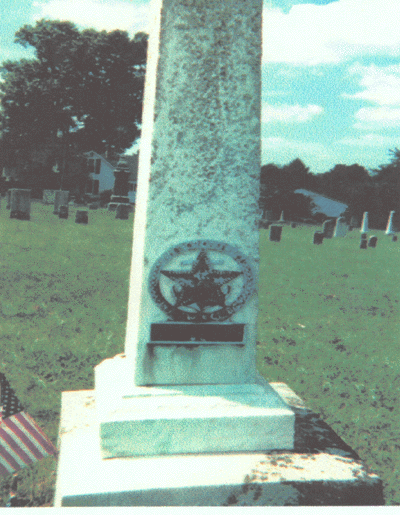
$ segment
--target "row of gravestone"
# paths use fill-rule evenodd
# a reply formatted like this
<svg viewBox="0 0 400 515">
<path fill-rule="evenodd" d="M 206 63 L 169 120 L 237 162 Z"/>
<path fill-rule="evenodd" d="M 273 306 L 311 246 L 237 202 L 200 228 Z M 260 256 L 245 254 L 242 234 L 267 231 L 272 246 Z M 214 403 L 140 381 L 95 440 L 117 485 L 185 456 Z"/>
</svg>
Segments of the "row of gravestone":
<svg viewBox="0 0 400 515">
<path fill-rule="evenodd" d="M 344 218 L 338 218 L 335 224 L 335 220 L 328 220 L 323 223 L 322 231 L 316 231 L 313 236 L 313 244 L 317 245 L 322 244 L 325 238 L 330 239 L 333 237 L 344 237 L 347 233 L 349 229 L 345 223 Z M 275 242 L 280 242 L 282 237 L 283 225 L 270 225 L 269 240 Z M 367 242 L 367 232 L 362 232 L 361 235 L 360 248 L 365 249 L 369 247 L 375 248 L 378 240 L 377 236 L 371 236 Z M 391 238 L 394 243 L 398 240 L 397 235 L 392 232 L 385 231 Z M 295 228 L 297 225 L 292 223 L 290 227 Z"/>
<path fill-rule="evenodd" d="M 7 202 L 6 208 L 10 210 L 10 218 L 21 220 L 30 220 L 31 196 L 31 190 L 27 189 L 15 189 L 8 189 L 6 196 Z M 53 214 L 58 215 L 60 219 L 68 219 L 69 215 L 69 204 L 68 202 L 69 192 L 60 190 L 54 192 L 54 207 Z M 132 209 L 131 204 L 117 204 L 109 210 L 116 210 L 116 219 L 127 220 Z M 76 210 L 75 223 L 88 224 L 88 211 L 84 210 Z M 44 204 L 50 204 L 48 191 L 53 192 L 53 190 L 45 190 L 44 195 Z M 95 206 L 89 206 L 89 209 L 95 209 Z"/>
</svg>

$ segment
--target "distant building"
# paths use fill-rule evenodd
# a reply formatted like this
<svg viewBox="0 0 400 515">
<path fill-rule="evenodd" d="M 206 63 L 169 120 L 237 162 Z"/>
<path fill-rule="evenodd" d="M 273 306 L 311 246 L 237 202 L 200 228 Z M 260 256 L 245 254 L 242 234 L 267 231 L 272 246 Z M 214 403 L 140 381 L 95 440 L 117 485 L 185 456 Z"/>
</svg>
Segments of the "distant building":
<svg viewBox="0 0 400 515">
<path fill-rule="evenodd" d="M 85 191 L 88 195 L 97 195 L 103 191 L 108 190 L 113 190 L 114 184 L 114 171 L 117 166 L 117 161 L 112 160 L 108 161 L 105 157 L 93 151 L 85 153 L 89 175 Z M 133 155 L 123 155 L 130 169 L 130 175 L 128 180 L 129 186 L 128 196 L 131 202 L 135 203 L 138 163 L 138 154 Z"/>
<path fill-rule="evenodd" d="M 321 213 L 329 217 L 335 218 L 339 217 L 344 213 L 348 206 L 343 203 L 329 198 L 308 190 L 302 189 L 296 189 L 294 193 L 303 195 L 311 199 L 315 205 L 312 209 L 313 214 Z"/>
</svg>

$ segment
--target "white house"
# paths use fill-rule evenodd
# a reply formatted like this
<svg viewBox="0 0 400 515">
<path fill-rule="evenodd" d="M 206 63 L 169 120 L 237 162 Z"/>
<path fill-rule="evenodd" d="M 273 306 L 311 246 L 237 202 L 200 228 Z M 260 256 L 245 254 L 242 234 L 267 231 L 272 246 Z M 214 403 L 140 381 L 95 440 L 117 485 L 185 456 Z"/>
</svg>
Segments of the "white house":
<svg viewBox="0 0 400 515">
<path fill-rule="evenodd" d="M 89 172 L 89 176 L 85 191 L 86 193 L 96 195 L 105 190 L 112 190 L 114 183 L 114 177 L 113 173 L 115 169 L 115 165 L 112 164 L 99 154 L 93 151 L 85 153 L 85 157 L 87 158 L 87 164 Z"/>
<path fill-rule="evenodd" d="M 103 156 L 93 151 L 85 153 L 85 155 L 89 172 L 89 176 L 85 192 L 88 194 L 97 195 L 103 191 L 108 190 L 112 190 L 114 186 L 114 171 L 117 166 L 117 161 L 110 162 Z M 130 176 L 128 181 L 129 187 L 128 195 L 130 202 L 134 203 L 135 201 L 137 176 L 138 158 L 138 154 L 130 156 L 123 156 L 129 166 L 130 172 Z"/>
</svg>

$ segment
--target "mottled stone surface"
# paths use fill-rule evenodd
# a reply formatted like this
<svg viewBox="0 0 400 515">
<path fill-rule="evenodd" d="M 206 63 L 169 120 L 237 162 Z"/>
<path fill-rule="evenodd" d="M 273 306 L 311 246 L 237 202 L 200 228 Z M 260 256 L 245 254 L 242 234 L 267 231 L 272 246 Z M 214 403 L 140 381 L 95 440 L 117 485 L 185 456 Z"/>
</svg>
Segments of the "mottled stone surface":
<svg viewBox="0 0 400 515">
<path fill-rule="evenodd" d="M 165 251 L 182 242 L 203 239 L 221 241 L 235 246 L 251 258 L 256 276 L 258 268 L 258 204 L 260 161 L 260 128 L 261 0 L 242 2 L 211 0 L 166 0 L 153 7 L 154 26 L 149 43 L 149 60 L 147 68 L 134 231 L 127 333 L 125 352 L 134 358 L 136 385 L 153 384 L 159 381 L 153 371 L 161 361 L 167 371 L 169 356 L 176 355 L 176 349 L 163 349 L 162 359 L 153 359 L 148 350 L 151 323 L 166 321 L 167 317 L 149 295 L 149 274 L 155 262 Z M 218 351 L 219 364 L 234 360 L 243 365 L 240 381 L 253 382 L 255 373 L 255 350 L 257 307 L 257 292 L 230 321 L 247 323 L 246 345 L 237 352 L 226 346 Z M 203 377 L 187 374 L 187 382 L 203 383 Z M 211 348 L 204 348 L 202 352 L 210 355 L 209 362 L 213 353 Z M 173 382 L 174 378 L 163 375 L 161 381 Z M 226 376 L 222 382 L 230 382 L 234 379 Z"/>
<path fill-rule="evenodd" d="M 295 414 L 295 448 L 291 451 L 278 451 L 242 453 L 215 453 L 211 454 L 160 456 L 114 459 L 101 459 L 98 427 L 96 417 L 94 391 L 63 392 L 59 442 L 60 452 L 58 464 L 55 507 L 68 506 L 314 506 L 375 506 L 384 504 L 382 482 L 377 476 L 369 471 L 356 454 L 319 416 L 307 408 L 299 397 L 283 383 L 270 384 Z"/>
</svg>

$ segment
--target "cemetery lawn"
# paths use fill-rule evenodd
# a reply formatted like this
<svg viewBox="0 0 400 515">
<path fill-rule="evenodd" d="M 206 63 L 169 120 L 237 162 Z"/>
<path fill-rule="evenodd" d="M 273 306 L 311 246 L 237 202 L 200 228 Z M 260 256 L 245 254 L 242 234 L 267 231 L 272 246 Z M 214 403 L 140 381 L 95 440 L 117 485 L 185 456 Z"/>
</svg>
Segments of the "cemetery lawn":
<svg viewBox="0 0 400 515">
<path fill-rule="evenodd" d="M 400 505 L 400 447 L 398 429 L 400 366 L 397 348 L 399 337 L 399 243 L 393 243 L 379 231 L 373 231 L 378 237 L 377 249 L 359 250 L 360 232 L 354 231 L 343 238 L 327 240 L 320 246 L 312 245 L 313 227 L 285 228 L 280 244 L 268 242 L 268 231 L 260 230 L 261 265 L 259 327 L 257 354 L 258 369 L 268 381 L 284 381 L 339 434 L 383 480 L 386 504 Z M 89 211 L 89 226 L 75 225 L 73 208 L 68 220 L 59 220 L 51 207 L 33 202 L 30 221 L 10 220 L 3 200 L 0 212 L 0 372 L 4 372 L 28 413 L 33 416 L 53 442 L 57 442 L 61 391 L 93 388 L 93 367 L 103 360 L 123 351 L 128 293 L 132 229 L 132 214 L 129 221 L 115 220 L 115 214 L 102 209 Z M 18 472 L 18 496 L 34 506 L 52 506 L 57 461 L 52 457 Z M 13 477 L 0 479 L 0 505 L 5 506 Z"/>
</svg>

